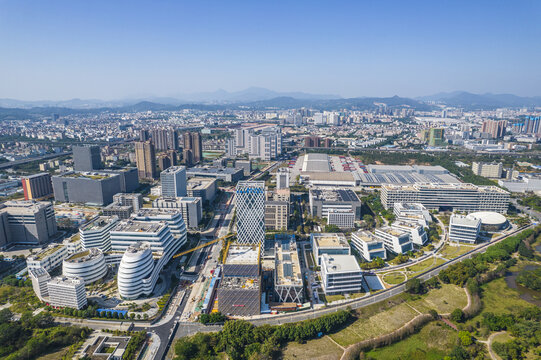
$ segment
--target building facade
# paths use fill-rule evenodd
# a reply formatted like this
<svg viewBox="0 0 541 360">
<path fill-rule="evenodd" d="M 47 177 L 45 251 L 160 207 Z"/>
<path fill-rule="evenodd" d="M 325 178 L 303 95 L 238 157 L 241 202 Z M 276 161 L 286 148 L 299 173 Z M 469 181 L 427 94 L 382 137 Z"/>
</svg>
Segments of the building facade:
<svg viewBox="0 0 541 360">
<path fill-rule="evenodd" d="M 90 145 L 86 146 L 73 146 L 72 148 L 74 165 L 73 168 L 76 171 L 89 172 L 102 169 L 103 167 L 101 159 L 100 147 L 96 145 Z"/>
<path fill-rule="evenodd" d="M 261 181 L 243 181 L 237 183 L 235 194 L 235 198 L 237 214 L 237 243 L 245 245 L 257 245 L 263 248 L 265 237 L 265 183 Z"/>
<path fill-rule="evenodd" d="M 29 244 L 34 245 L 47 243 L 57 232 L 57 227 L 53 205 L 48 202 L 39 202 L 32 200 L 26 201 L 7 201 L 3 203 L 4 207 L 0 209 L 0 247 L 4 247 L 11 244 Z"/>
<path fill-rule="evenodd" d="M 161 172 L 160 176 L 160 180 L 162 192 L 162 197 L 185 197 L 187 194 L 187 189 L 186 168 L 183 166 L 174 166 L 167 169 Z"/>
<path fill-rule="evenodd" d="M 363 277 L 362 272 L 354 256 L 350 255 L 333 255 L 323 254 L 321 264 L 322 287 L 326 295 L 332 295 L 348 293 L 357 293 L 362 291 L 363 287 Z"/>
<path fill-rule="evenodd" d="M 354 249 L 367 261 L 372 261 L 377 258 L 386 259 L 386 252 L 383 239 L 377 237 L 373 234 L 369 232 L 363 231 L 352 233 L 351 240 L 351 244 Z"/>
<path fill-rule="evenodd" d="M 271 230 L 287 230 L 289 222 L 289 203 L 281 201 L 265 201 L 265 228 Z"/>
<path fill-rule="evenodd" d="M 70 277 L 60 276 L 62 277 L 57 277 L 48 282 L 49 304 L 54 307 L 63 307 L 74 308 L 78 310 L 84 308 L 87 304 L 87 300 L 84 281 L 82 279 L 75 277 Z"/>
<path fill-rule="evenodd" d="M 463 243 L 474 244 L 478 238 L 481 226 L 481 220 L 472 216 L 468 216 L 453 214 L 450 219 L 449 226 L 449 241 L 458 243 L 462 242 Z"/>
<path fill-rule="evenodd" d="M 49 173 L 41 173 L 32 175 L 21 178 L 24 195 L 24 200 L 37 200 L 49 198 L 54 196 L 51 177 Z"/>
</svg>

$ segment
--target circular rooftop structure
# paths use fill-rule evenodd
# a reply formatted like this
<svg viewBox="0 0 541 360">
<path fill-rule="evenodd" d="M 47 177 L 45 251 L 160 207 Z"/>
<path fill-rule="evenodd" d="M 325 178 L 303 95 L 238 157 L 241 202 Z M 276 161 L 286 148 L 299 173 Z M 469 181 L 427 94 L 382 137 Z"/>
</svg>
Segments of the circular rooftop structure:
<svg viewBox="0 0 541 360">
<path fill-rule="evenodd" d="M 483 211 L 479 212 L 470 213 L 469 215 L 477 219 L 481 220 L 481 230 L 486 231 L 492 232 L 501 230 L 507 228 L 509 224 L 505 216 L 496 212 Z"/>
<path fill-rule="evenodd" d="M 107 274 L 107 269 L 103 253 L 98 249 L 92 248 L 74 254 L 63 260 L 63 275 L 68 276 L 76 276 L 80 277 L 84 280 L 85 284 L 89 284 L 102 278 Z"/>
</svg>

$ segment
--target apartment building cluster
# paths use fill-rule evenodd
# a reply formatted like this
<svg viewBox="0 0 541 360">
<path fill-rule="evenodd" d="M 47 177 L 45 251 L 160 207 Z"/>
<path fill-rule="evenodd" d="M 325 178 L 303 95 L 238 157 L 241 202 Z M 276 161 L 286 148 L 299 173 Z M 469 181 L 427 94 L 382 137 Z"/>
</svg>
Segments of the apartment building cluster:
<svg viewBox="0 0 541 360">
<path fill-rule="evenodd" d="M 258 159 L 268 161 L 275 159 L 282 154 L 282 139 L 281 128 L 274 126 L 260 128 L 246 128 L 236 129 L 234 132 L 234 136 L 226 141 L 226 152 L 228 156 L 233 157 L 240 155 L 247 154 L 250 159 Z"/>
</svg>

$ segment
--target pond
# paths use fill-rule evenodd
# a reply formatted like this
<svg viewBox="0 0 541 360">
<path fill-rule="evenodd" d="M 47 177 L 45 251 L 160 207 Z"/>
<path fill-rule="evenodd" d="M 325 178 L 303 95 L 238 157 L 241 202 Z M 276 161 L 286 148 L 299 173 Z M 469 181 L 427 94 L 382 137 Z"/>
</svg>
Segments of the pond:
<svg viewBox="0 0 541 360">
<path fill-rule="evenodd" d="M 516 272 L 507 272 L 505 278 L 507 286 L 513 289 L 516 289 L 519 293 L 520 298 L 532 304 L 537 306 L 541 306 L 541 292 L 529 289 L 518 284 L 517 285 L 516 279 L 519 273 L 518 271 Z M 523 268 L 523 270 L 534 270 L 540 266 L 533 265 L 528 265 Z"/>
</svg>

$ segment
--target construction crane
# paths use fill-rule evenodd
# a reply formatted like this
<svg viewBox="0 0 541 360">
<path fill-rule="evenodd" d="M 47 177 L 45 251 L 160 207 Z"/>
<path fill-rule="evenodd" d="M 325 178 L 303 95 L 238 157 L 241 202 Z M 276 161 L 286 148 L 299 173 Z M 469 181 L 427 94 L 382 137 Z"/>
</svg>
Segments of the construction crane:
<svg viewBox="0 0 541 360">
<path fill-rule="evenodd" d="M 231 233 L 227 235 L 210 241 L 197 246 L 179 253 L 173 256 L 173 258 L 176 258 L 187 254 L 203 248 L 210 245 L 214 244 L 222 240 L 224 240 L 233 236 L 235 236 L 235 234 Z"/>
</svg>

